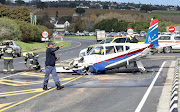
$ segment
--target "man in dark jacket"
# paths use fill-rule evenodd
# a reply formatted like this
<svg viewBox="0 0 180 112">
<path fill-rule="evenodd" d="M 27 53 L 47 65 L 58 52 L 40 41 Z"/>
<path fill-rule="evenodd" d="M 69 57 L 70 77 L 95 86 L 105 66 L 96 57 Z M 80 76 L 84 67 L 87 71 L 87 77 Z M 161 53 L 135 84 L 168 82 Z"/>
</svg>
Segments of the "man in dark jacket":
<svg viewBox="0 0 180 112">
<path fill-rule="evenodd" d="M 138 36 L 136 34 L 135 37 L 133 37 L 130 41 L 130 43 L 138 43 L 139 41 L 138 40 Z"/>
<path fill-rule="evenodd" d="M 43 84 L 44 86 L 43 85 L 43 90 L 47 90 L 48 89 L 47 86 L 49 78 L 49 75 L 52 74 L 56 87 L 57 85 L 57 90 L 59 90 L 63 88 L 65 87 L 63 86 L 61 86 L 60 83 L 58 75 L 57 76 L 55 65 L 56 61 L 57 61 L 60 59 L 55 56 L 55 51 L 56 51 L 60 48 L 64 46 L 65 45 L 62 45 L 58 47 L 54 48 L 54 44 L 51 42 L 49 42 L 48 45 L 48 47 L 46 51 L 46 55 L 45 68 L 45 75 Z"/>
</svg>

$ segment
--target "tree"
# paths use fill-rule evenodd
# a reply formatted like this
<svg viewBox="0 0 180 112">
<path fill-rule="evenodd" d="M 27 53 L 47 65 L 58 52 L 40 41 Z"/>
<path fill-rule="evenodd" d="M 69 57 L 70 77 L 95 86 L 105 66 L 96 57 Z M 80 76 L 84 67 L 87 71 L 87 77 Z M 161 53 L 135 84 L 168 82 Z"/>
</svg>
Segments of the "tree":
<svg viewBox="0 0 180 112">
<path fill-rule="evenodd" d="M 127 30 L 128 22 L 122 20 L 120 21 L 119 22 L 117 18 L 113 18 L 111 19 L 105 19 L 99 22 L 94 25 L 94 29 L 98 29 L 103 30 L 110 32 L 112 31 L 112 28 L 115 32 L 122 31 L 126 31 Z"/>
<path fill-rule="evenodd" d="M 75 9 L 76 13 L 79 13 L 77 14 L 81 15 L 85 13 L 85 9 L 81 8 L 77 8 Z"/>
<path fill-rule="evenodd" d="M 20 5 L 24 4 L 26 3 L 22 0 L 16 0 L 15 2 Z"/>
<path fill-rule="evenodd" d="M 30 11 L 25 7 L 21 7 L 14 9 L 11 11 L 9 16 L 10 18 L 22 21 L 26 21 L 30 22 Z"/>
<path fill-rule="evenodd" d="M 13 1 L 11 0 L 6 0 L 6 4 L 8 5 L 13 3 Z"/>
<path fill-rule="evenodd" d="M 74 8 L 78 5 L 75 3 L 71 3 L 69 4 L 70 8 Z"/>
<path fill-rule="evenodd" d="M 10 11 L 9 9 L 1 4 L 0 5 L 0 17 L 7 17 L 9 15 Z"/>
<path fill-rule="evenodd" d="M 22 32 L 21 33 L 20 28 L 19 25 L 15 22 L 17 21 L 6 18 L 0 18 L 0 40 L 6 39 L 10 39 L 17 40 L 21 38 Z"/>
<path fill-rule="evenodd" d="M 44 2 L 37 2 L 36 4 L 37 8 L 43 9 L 48 7 L 46 3 Z"/>
<path fill-rule="evenodd" d="M 107 5 L 103 5 L 103 9 L 109 9 L 109 6 Z"/>
<path fill-rule="evenodd" d="M 37 19 L 38 25 L 42 25 L 48 27 L 46 28 L 53 29 L 54 27 L 54 26 L 51 22 L 50 24 L 50 19 L 47 12 L 45 12 L 42 17 L 40 15 Z"/>
<path fill-rule="evenodd" d="M 147 14 L 148 11 L 152 11 L 152 7 L 149 5 L 142 5 L 140 10 L 143 11 L 145 10 Z"/>
<path fill-rule="evenodd" d="M 1 5 L 2 4 L 5 4 L 6 2 L 6 0 L 0 0 Z"/>
<path fill-rule="evenodd" d="M 178 5 L 177 7 L 177 11 L 180 11 L 180 7 Z"/>
<path fill-rule="evenodd" d="M 58 19 L 58 21 L 62 22 L 66 22 L 67 21 L 71 23 L 73 18 L 71 17 L 73 16 L 64 16 Z"/>
</svg>

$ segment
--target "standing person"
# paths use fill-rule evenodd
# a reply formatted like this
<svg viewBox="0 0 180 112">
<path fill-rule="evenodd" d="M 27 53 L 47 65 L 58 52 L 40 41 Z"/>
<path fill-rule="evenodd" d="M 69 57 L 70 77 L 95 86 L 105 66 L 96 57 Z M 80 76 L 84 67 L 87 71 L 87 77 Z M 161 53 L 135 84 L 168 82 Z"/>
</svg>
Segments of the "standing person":
<svg viewBox="0 0 180 112">
<path fill-rule="evenodd" d="M 4 69 L 3 70 L 4 74 L 7 74 L 8 70 L 8 65 L 9 65 L 11 73 L 14 73 L 13 59 L 13 56 L 14 52 L 13 48 L 9 46 L 9 42 L 7 42 L 5 43 L 6 47 L 4 48 L 2 48 L 2 52 L 4 53 Z"/>
<path fill-rule="evenodd" d="M 64 88 L 64 86 L 61 86 L 60 83 L 58 75 L 57 76 L 55 65 L 56 61 L 57 61 L 61 58 L 57 58 L 55 55 L 55 51 L 56 51 L 60 48 L 64 46 L 65 45 L 62 45 L 58 47 L 54 48 L 54 43 L 50 42 L 48 43 L 48 47 L 46 51 L 46 55 L 45 68 L 45 75 L 43 84 L 44 86 L 43 85 L 43 90 L 47 90 L 48 89 L 47 86 L 49 78 L 49 75 L 52 74 L 56 87 L 57 85 L 57 90 L 61 90 L 60 89 Z"/>
<path fill-rule="evenodd" d="M 135 37 L 133 37 L 130 41 L 130 43 L 138 43 L 139 41 L 138 40 L 138 36 L 136 34 Z"/>
</svg>

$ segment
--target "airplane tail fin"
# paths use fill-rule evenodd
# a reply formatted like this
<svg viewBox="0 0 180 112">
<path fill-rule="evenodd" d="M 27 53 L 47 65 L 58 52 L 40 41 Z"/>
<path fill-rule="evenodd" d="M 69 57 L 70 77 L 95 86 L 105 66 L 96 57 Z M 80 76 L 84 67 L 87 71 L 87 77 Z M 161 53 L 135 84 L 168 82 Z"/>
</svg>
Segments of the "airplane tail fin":
<svg viewBox="0 0 180 112">
<path fill-rule="evenodd" d="M 154 47 L 159 46 L 158 41 L 158 19 L 152 19 L 150 25 L 147 36 L 145 42 L 147 44 L 152 44 L 153 45 L 152 48 L 156 48 Z"/>
</svg>

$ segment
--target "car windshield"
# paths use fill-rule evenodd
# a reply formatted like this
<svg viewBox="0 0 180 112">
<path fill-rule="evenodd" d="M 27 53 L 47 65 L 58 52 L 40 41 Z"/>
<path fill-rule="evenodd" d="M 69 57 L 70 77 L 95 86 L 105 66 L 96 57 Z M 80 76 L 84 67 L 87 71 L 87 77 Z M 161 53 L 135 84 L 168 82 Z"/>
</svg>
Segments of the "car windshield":
<svg viewBox="0 0 180 112">
<path fill-rule="evenodd" d="M 128 38 L 118 38 L 113 42 L 118 43 L 125 43 L 130 41 L 130 39 Z"/>
<path fill-rule="evenodd" d="M 6 42 L 10 43 L 9 44 L 9 45 L 13 45 L 13 43 L 11 42 L 6 41 L 2 42 L 5 46 Z"/>
<path fill-rule="evenodd" d="M 106 39 L 100 42 L 100 44 L 109 43 L 115 38 L 106 38 Z"/>
</svg>

